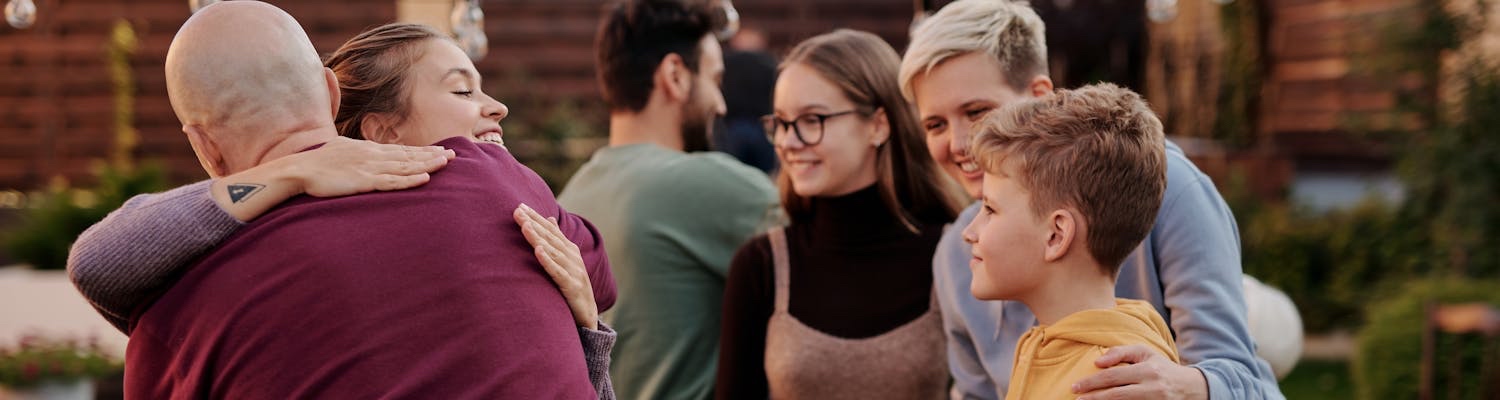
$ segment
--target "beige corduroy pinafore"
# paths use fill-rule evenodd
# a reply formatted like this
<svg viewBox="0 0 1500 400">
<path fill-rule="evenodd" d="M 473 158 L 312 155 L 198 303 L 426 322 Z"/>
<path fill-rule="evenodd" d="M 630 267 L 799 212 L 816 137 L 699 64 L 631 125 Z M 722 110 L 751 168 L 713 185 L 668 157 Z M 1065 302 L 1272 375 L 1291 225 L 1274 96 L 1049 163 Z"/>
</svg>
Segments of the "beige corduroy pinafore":
<svg viewBox="0 0 1500 400">
<path fill-rule="evenodd" d="M 768 233 L 773 252 L 775 291 L 775 308 L 767 327 L 765 367 L 772 400 L 804 399 L 939 399 L 944 397 L 949 378 L 941 319 L 935 297 L 927 313 L 895 329 L 873 337 L 854 339 L 832 336 L 805 325 L 789 313 L 789 261 L 785 231 L 778 228 Z"/>
</svg>

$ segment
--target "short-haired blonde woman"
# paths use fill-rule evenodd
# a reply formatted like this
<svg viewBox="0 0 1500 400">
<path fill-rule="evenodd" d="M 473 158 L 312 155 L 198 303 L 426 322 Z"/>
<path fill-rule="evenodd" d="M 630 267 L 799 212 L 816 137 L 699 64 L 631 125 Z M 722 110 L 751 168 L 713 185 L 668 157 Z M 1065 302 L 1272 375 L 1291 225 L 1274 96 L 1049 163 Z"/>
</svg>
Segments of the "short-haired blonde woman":
<svg viewBox="0 0 1500 400">
<path fill-rule="evenodd" d="M 1185 365 L 1179 365 L 1140 346 L 1119 346 L 1095 361 L 1102 367 L 1113 367 L 1077 382 L 1076 393 L 1083 399 L 1105 398 L 1148 399 L 1174 398 L 1197 399 L 1282 399 L 1268 365 L 1256 357 L 1246 321 L 1246 307 L 1242 292 L 1239 240 L 1233 216 L 1211 180 L 1187 159 L 1179 147 L 1167 141 L 1167 189 L 1155 226 L 1144 241 L 1121 264 L 1116 295 L 1150 302 L 1171 326 Z M 916 105 L 932 158 L 963 185 L 972 197 L 979 195 L 982 171 L 969 151 L 975 125 L 987 112 L 1024 99 L 1049 95 L 1054 91 L 1048 72 L 1043 20 L 1024 2 L 1004 0 L 956 0 L 915 28 L 899 73 L 904 95 Z M 962 240 L 960 230 L 976 217 L 977 203 L 965 209 L 941 240 L 932 263 L 943 316 L 956 397 L 996 400 L 1006 396 L 1018 339 L 1035 323 L 1035 316 L 1020 302 L 979 301 L 971 293 L 971 247 Z"/>
</svg>

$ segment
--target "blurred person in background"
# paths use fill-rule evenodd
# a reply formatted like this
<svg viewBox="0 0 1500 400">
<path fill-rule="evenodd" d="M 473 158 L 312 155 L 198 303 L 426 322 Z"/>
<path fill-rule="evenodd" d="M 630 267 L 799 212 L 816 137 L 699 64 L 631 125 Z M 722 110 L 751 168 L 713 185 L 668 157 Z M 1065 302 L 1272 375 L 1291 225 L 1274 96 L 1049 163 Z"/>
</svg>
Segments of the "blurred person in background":
<svg viewBox="0 0 1500 400">
<path fill-rule="evenodd" d="M 607 5 L 595 40 L 599 83 L 609 110 L 609 145 L 593 154 L 566 185 L 558 199 L 564 206 L 594 222 L 604 237 L 620 292 L 614 310 L 602 316 L 620 333 L 612 357 L 611 373 L 616 392 L 626 399 L 703 399 L 711 396 L 718 353 L 721 304 L 730 257 L 743 242 L 777 221 L 775 189 L 765 174 L 722 153 L 706 151 L 713 120 L 726 110 L 719 86 L 724 67 L 712 8 L 697 0 L 624 0 Z"/>
<path fill-rule="evenodd" d="M 776 60 L 766 49 L 766 39 L 761 31 L 751 28 L 741 28 L 731 40 L 724 56 L 723 94 L 726 105 L 726 113 L 718 122 L 713 132 L 713 149 L 729 154 L 744 163 L 757 168 L 769 174 L 775 172 L 777 165 L 776 154 L 766 136 L 759 117 L 771 113 L 771 97 L 776 77 Z"/>
</svg>

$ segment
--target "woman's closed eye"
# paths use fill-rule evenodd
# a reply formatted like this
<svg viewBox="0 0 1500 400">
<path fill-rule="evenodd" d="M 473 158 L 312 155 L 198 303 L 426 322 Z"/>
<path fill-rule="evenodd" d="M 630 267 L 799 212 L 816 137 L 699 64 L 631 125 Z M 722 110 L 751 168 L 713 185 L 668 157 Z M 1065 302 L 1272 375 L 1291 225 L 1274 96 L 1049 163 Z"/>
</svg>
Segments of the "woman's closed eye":
<svg viewBox="0 0 1500 400">
<path fill-rule="evenodd" d="M 923 129 L 930 135 L 934 135 L 940 132 L 944 128 L 946 124 L 942 121 L 930 121 L 925 123 Z"/>
<path fill-rule="evenodd" d="M 989 112 L 993 108 L 985 107 L 980 107 L 966 111 L 966 115 L 971 121 L 976 121 Z"/>
<path fill-rule="evenodd" d="M 464 90 L 462 91 L 456 91 L 452 92 L 453 94 L 468 98 L 468 97 L 472 97 L 474 92 L 471 90 Z"/>
</svg>

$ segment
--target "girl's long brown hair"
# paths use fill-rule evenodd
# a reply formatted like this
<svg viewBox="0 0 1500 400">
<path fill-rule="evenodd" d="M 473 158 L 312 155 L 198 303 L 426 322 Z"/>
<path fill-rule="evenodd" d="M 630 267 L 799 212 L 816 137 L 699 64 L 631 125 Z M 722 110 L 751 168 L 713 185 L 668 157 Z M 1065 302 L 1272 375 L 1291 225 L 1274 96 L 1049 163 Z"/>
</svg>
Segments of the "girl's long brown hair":
<svg viewBox="0 0 1500 400">
<path fill-rule="evenodd" d="M 875 35 L 860 31 L 841 29 L 805 40 L 795 47 L 782 63 L 782 70 L 793 63 L 808 66 L 833 83 L 867 116 L 877 109 L 884 109 L 891 131 L 889 139 L 877 148 L 876 162 L 878 190 L 885 204 L 910 231 L 917 232 L 918 223 L 935 224 L 945 223 L 955 219 L 962 203 L 955 184 L 940 171 L 928 153 L 925 141 L 912 106 L 901 94 L 897 80 L 900 58 L 891 46 Z M 783 205 L 789 216 L 795 219 L 806 215 L 810 210 L 809 199 L 794 193 L 788 173 L 783 170 L 777 177 Z"/>
</svg>

